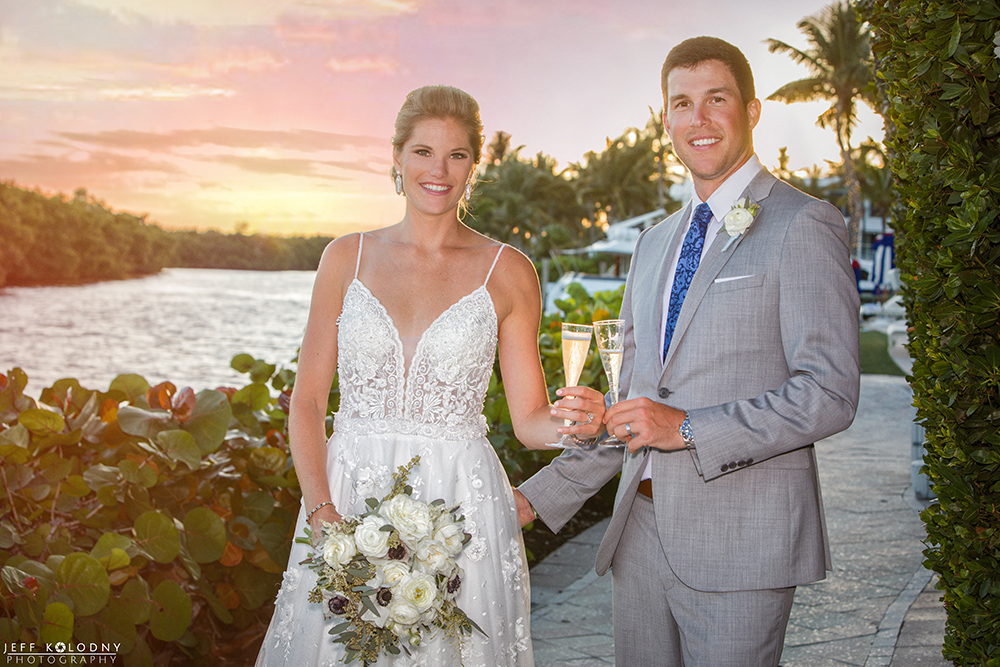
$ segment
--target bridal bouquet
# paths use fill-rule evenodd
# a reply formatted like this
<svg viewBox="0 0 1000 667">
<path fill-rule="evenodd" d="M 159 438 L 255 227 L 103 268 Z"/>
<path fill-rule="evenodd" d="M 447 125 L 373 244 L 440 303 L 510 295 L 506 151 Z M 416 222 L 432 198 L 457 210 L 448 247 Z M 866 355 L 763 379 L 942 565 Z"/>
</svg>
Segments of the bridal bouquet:
<svg viewBox="0 0 1000 667">
<path fill-rule="evenodd" d="M 455 560 L 471 536 L 463 532 L 464 517 L 459 514 L 459 506 L 448 508 L 443 500 L 426 503 L 412 498 L 412 489 L 406 482 L 410 472 L 421 458 L 417 455 L 407 464 L 399 467 L 393 478 L 395 485 L 381 501 L 371 498 L 366 501 L 368 512 L 346 516 L 337 524 L 324 523 L 321 536 L 314 542 L 308 526 L 305 537 L 296 538 L 297 542 L 313 544 L 315 549 L 304 562 L 319 575 L 309 598 L 310 602 L 321 603 L 324 617 L 342 620 L 328 632 L 346 648 L 345 664 L 359 659 L 366 667 L 385 653 L 395 655 L 420 645 L 425 634 L 441 630 L 455 643 L 461 635 L 482 630 L 454 603 L 465 573 Z"/>
</svg>

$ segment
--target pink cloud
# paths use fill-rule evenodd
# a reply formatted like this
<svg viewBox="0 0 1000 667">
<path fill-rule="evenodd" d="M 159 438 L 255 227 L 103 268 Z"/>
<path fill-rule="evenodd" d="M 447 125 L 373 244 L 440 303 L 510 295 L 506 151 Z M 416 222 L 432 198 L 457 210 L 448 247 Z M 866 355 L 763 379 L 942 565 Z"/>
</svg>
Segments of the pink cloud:
<svg viewBox="0 0 1000 667">
<path fill-rule="evenodd" d="M 126 130 L 113 130 L 90 133 L 70 132 L 60 132 L 59 136 L 79 143 L 128 150 L 169 151 L 182 147 L 213 145 L 229 148 L 276 148 L 309 152 L 345 150 L 349 148 L 373 148 L 388 149 L 388 140 L 374 137 L 340 134 L 314 130 L 271 131 L 225 127 L 215 127 L 204 129 L 184 129 L 163 133 Z"/>
<path fill-rule="evenodd" d="M 345 58 L 332 58 L 326 62 L 326 66 L 334 72 L 343 73 L 393 74 L 399 69 L 398 59 L 381 56 L 353 56 Z"/>
<path fill-rule="evenodd" d="M 268 51 L 256 49 L 237 49 L 210 57 L 206 63 L 177 64 L 166 66 L 170 73 L 177 76 L 188 78 L 207 78 L 221 74 L 227 74 L 237 71 L 245 71 L 253 73 L 273 72 L 285 67 L 289 61 Z"/>
<path fill-rule="evenodd" d="M 48 186 L 67 191 L 80 186 L 91 188 L 118 182 L 121 176 L 128 174 L 136 175 L 142 173 L 164 175 L 179 175 L 185 173 L 178 166 L 166 161 L 102 151 L 86 152 L 68 152 L 58 155 L 30 155 L 8 160 L 0 160 L 0 177 L 10 177 L 21 183 L 44 183 Z"/>
</svg>

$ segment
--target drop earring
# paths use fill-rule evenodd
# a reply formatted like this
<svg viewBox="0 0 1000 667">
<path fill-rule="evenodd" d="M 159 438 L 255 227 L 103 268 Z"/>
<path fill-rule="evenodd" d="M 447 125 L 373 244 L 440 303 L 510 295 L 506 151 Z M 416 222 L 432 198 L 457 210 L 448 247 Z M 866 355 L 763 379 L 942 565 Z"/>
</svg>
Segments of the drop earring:
<svg viewBox="0 0 1000 667">
<path fill-rule="evenodd" d="M 471 182 L 467 182 L 464 194 L 464 198 L 467 203 L 471 200 L 472 193 L 472 189 Z"/>
<path fill-rule="evenodd" d="M 403 183 L 401 175 L 399 172 L 396 172 L 395 179 L 395 185 L 396 195 L 403 195 Z"/>
</svg>

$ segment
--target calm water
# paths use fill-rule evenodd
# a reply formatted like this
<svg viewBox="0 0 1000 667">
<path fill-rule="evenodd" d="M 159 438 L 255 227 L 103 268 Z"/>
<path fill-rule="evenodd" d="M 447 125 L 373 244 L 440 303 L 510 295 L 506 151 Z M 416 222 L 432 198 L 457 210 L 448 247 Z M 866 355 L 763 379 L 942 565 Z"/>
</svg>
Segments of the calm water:
<svg viewBox="0 0 1000 667">
<path fill-rule="evenodd" d="M 137 373 L 153 384 L 166 380 L 198 390 L 223 385 L 242 387 L 248 379 L 229 367 L 233 356 L 244 352 L 279 366 L 290 366 L 299 345 L 307 317 L 314 272 L 265 272 L 185 269 L 169 269 L 148 278 L 70 287 L 13 288 L 0 290 L 0 373 L 19 366 L 29 375 L 27 393 L 34 397 L 59 378 L 74 377 L 86 388 L 106 390 L 111 380 L 121 373 Z"/>
</svg>

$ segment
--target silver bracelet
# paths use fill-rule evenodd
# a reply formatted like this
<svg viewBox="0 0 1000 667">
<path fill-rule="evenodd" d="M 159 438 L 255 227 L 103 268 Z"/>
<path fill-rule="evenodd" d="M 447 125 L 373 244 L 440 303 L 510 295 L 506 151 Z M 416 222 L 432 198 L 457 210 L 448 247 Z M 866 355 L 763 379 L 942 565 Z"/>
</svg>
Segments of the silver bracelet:
<svg viewBox="0 0 1000 667">
<path fill-rule="evenodd" d="M 311 518 L 317 511 L 325 506 L 331 506 L 334 504 L 330 501 L 326 501 L 319 504 L 307 513 L 306 519 L 308 522 Z"/>
<path fill-rule="evenodd" d="M 581 447 L 588 448 L 593 446 L 597 444 L 602 438 L 603 434 L 599 434 L 586 439 L 580 438 L 574 434 L 570 436 L 574 443 Z"/>
</svg>

